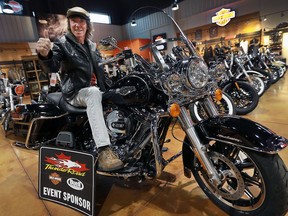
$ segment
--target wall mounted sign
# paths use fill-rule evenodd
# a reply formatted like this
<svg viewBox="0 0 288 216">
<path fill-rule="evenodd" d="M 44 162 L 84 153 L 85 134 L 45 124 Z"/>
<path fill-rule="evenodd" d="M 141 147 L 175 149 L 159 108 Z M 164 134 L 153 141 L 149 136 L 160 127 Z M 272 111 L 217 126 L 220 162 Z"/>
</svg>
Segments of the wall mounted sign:
<svg viewBox="0 0 288 216">
<path fill-rule="evenodd" d="M 164 39 L 166 39 L 167 38 L 166 33 L 161 33 L 163 34 L 154 35 L 153 38 L 153 42 L 158 41 Z M 159 51 L 166 50 L 167 48 L 167 43 L 164 43 L 159 45 L 158 44 L 157 48 Z"/>
<path fill-rule="evenodd" d="M 218 27 L 216 26 L 214 26 L 210 28 L 209 31 L 210 38 L 213 38 L 218 36 Z"/>
<path fill-rule="evenodd" d="M 14 12 L 14 13 L 18 13 L 22 11 L 23 10 L 23 6 L 18 2 L 13 0 L 11 1 L 8 2 L 8 3 L 12 8 Z"/>
<path fill-rule="evenodd" d="M 215 23 L 220 26 L 224 26 L 228 24 L 229 23 L 231 19 L 235 17 L 235 11 L 231 11 L 231 9 L 228 9 L 222 8 L 220 11 L 216 12 L 216 16 L 213 16 L 212 19 L 212 23 Z"/>
<path fill-rule="evenodd" d="M 18 1 L 10 0 L 5 0 L 7 1 L 2 0 L 2 1 L 0 0 L 0 9 L 0 13 L 4 13 L 3 12 L 1 9 L 5 8 L 4 7 L 4 5 L 8 5 L 12 8 L 13 12 L 13 14 L 18 15 L 22 15 L 23 9 L 22 0 L 16 0 Z"/>
<path fill-rule="evenodd" d="M 203 30 L 199 29 L 195 31 L 195 40 L 202 40 L 202 31 Z"/>
</svg>

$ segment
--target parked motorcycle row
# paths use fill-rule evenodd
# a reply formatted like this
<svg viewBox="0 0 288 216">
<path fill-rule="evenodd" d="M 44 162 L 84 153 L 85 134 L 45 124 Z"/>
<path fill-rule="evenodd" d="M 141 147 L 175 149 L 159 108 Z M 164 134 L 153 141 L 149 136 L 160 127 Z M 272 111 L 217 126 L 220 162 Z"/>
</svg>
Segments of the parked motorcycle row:
<svg viewBox="0 0 288 216">
<path fill-rule="evenodd" d="M 233 48 L 225 46 L 216 46 L 214 50 L 215 56 L 205 60 L 209 66 L 209 71 L 212 77 L 218 84 L 221 89 L 230 96 L 235 106 L 235 113 L 239 115 L 244 115 L 254 110 L 257 106 L 260 98 L 271 85 L 276 83 L 279 79 L 283 77 L 286 72 L 286 64 L 281 61 L 276 61 L 273 53 L 269 52 L 269 48 L 256 46 L 252 44 L 249 46 L 248 53 L 244 52 L 243 48 L 238 43 Z"/>
<path fill-rule="evenodd" d="M 103 61 L 100 65 L 112 65 L 120 60 L 127 62 L 126 68 L 129 72 L 119 79 L 108 82 L 108 90 L 105 94 L 112 94 L 121 98 L 121 102 L 103 100 L 104 112 L 107 129 L 110 135 L 113 150 L 118 154 L 125 165 L 123 169 L 109 172 L 101 170 L 97 167 L 97 152 L 95 156 L 96 174 L 120 178 L 124 180 L 136 178 L 140 181 L 158 179 L 166 166 L 182 155 L 184 174 L 187 178 L 194 177 L 199 186 L 211 201 L 228 214 L 237 215 L 284 215 L 288 209 L 288 177 L 285 164 L 277 153 L 288 145 L 288 140 L 276 134 L 260 124 L 233 114 L 245 114 L 252 111 L 257 106 L 260 96 L 269 86 L 274 80 L 270 80 L 276 73 L 280 74 L 281 66 L 277 65 L 268 53 L 251 57 L 239 51 L 234 53 L 230 48 L 220 47 L 215 60 L 207 64 L 198 53 L 194 45 L 186 36 L 173 18 L 161 9 L 157 11 L 170 20 L 179 31 L 181 37 L 162 39 L 139 48 L 142 50 L 150 48 L 156 62 L 150 63 L 130 50 L 123 50 L 115 57 Z M 28 149 L 36 149 L 42 146 L 51 146 L 85 152 L 89 152 L 94 141 L 92 136 L 85 109 L 74 107 L 67 103 L 60 92 L 47 94 L 47 103 L 18 104 L 13 111 L 18 121 L 30 123 L 25 144 Z M 161 153 L 165 143 L 172 142 L 166 137 L 172 125 L 178 123 L 185 134 L 182 146 L 178 153 L 166 160 Z M 174 46 L 171 53 L 163 56 L 156 46 L 167 42 Z M 102 45 L 109 45 L 116 46 L 114 37 L 108 37 L 101 40 Z"/>
</svg>

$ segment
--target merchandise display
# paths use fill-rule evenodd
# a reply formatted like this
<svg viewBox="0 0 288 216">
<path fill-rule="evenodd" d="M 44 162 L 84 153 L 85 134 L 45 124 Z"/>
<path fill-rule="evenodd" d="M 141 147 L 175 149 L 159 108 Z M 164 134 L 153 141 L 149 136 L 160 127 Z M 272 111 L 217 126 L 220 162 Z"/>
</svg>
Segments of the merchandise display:
<svg viewBox="0 0 288 216">
<path fill-rule="evenodd" d="M 50 81 L 49 80 L 48 74 L 43 71 L 40 66 L 38 62 L 38 58 L 35 54 L 31 56 L 22 56 L 23 67 L 25 72 L 26 81 L 29 87 L 31 100 L 33 100 L 37 101 L 41 92 L 42 88 L 49 85 Z"/>
</svg>

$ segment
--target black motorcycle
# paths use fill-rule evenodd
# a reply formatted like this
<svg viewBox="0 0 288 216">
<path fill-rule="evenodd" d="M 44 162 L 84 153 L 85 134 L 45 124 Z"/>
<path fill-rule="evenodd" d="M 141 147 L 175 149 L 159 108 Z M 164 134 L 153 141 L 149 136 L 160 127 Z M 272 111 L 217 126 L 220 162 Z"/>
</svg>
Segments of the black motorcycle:
<svg viewBox="0 0 288 216">
<path fill-rule="evenodd" d="M 260 71 L 256 71 L 251 68 L 247 67 L 246 65 L 250 64 L 249 63 L 248 55 L 244 52 L 243 48 L 239 45 L 236 45 L 237 49 L 238 50 L 233 52 L 235 52 L 234 57 L 234 64 L 233 68 L 236 73 L 236 78 L 244 79 L 248 81 L 248 83 L 254 87 L 256 89 L 259 96 L 262 96 L 268 87 L 268 84 L 270 80 L 270 77 L 265 76 L 265 74 Z"/>
<path fill-rule="evenodd" d="M 15 108 L 17 104 L 22 104 L 23 96 L 25 92 L 25 87 L 24 78 L 23 81 L 15 81 L 14 83 L 8 82 L 10 81 L 6 78 L 1 78 L 0 81 L 0 121 L 2 126 L 3 124 L 4 133 L 5 131 L 5 136 L 7 135 L 7 131 L 12 129 L 11 122 L 11 113 Z"/>
<path fill-rule="evenodd" d="M 281 77 L 282 72 L 283 74 L 283 68 L 282 70 L 281 66 L 271 64 L 269 65 L 266 63 L 265 58 L 266 58 L 264 53 L 259 51 L 260 47 L 260 45 L 254 45 L 253 43 L 249 45 L 248 50 L 248 54 L 250 58 L 253 65 L 252 68 L 255 70 L 265 71 L 269 73 L 272 78 L 272 79 L 271 83 L 273 84 L 277 82 Z"/>
<path fill-rule="evenodd" d="M 222 47 L 220 48 L 216 47 L 215 49 L 216 57 L 215 61 L 209 62 L 209 72 L 218 80 L 218 84 L 221 89 L 230 96 L 235 106 L 235 111 L 237 115 L 243 115 L 247 114 L 252 111 L 257 107 L 259 100 L 259 96 L 257 90 L 244 79 L 237 78 L 235 74 L 233 73 L 234 57 L 233 53 L 229 53 L 230 47 Z"/>
<path fill-rule="evenodd" d="M 169 17 L 181 33 L 179 38 L 162 39 L 141 48 L 150 48 L 155 60 L 154 64 L 149 63 L 138 55 L 124 51 L 117 58 L 126 58 L 133 62 L 134 71 L 112 84 L 106 94 L 113 94 L 122 100 L 103 100 L 105 118 L 114 151 L 118 153 L 125 166 L 120 170 L 108 172 L 100 170 L 97 166 L 97 153 L 95 157 L 96 172 L 101 175 L 128 179 L 137 177 L 142 180 L 158 178 L 166 166 L 179 156 L 183 157 L 184 174 L 187 178 L 191 178 L 193 173 L 195 179 L 206 194 L 219 208 L 232 215 L 282 215 L 286 213 L 288 208 L 287 171 L 283 162 L 277 153 L 287 146 L 288 140 L 276 134 L 260 124 L 238 116 L 220 115 L 211 98 L 211 92 L 207 89 L 208 77 L 208 67 L 202 58 L 198 54 L 193 44 L 185 35 L 174 20 L 164 11 L 157 9 L 158 12 Z M 73 149 L 80 151 L 89 152 L 93 140 L 85 109 L 74 107 L 68 104 L 60 93 L 53 93 L 46 96 L 50 103 L 42 104 L 19 105 L 16 110 L 18 117 L 22 115 L 23 121 L 30 121 L 29 132 L 25 143 L 28 148 L 34 148 L 49 144 L 57 148 L 60 142 L 62 148 Z M 177 121 L 186 134 L 182 149 L 175 155 L 168 159 L 164 159 L 162 155 L 162 148 L 167 140 L 166 136 L 171 126 Z M 157 47 L 162 44 L 170 42 L 180 44 L 183 49 L 183 54 L 170 61 L 163 57 Z M 189 106 L 198 101 L 204 108 L 209 116 L 200 122 L 193 122 L 189 112 Z M 58 136 L 59 132 L 66 132 L 65 140 Z M 112 63 L 116 58 L 106 61 L 101 64 Z M 69 143 L 65 142 L 67 136 L 71 138 Z"/>
</svg>

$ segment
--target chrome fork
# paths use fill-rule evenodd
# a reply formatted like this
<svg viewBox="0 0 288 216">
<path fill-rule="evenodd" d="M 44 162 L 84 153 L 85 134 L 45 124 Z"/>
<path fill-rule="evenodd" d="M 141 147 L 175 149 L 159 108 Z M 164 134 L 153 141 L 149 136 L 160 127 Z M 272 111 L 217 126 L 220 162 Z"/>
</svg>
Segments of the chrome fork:
<svg viewBox="0 0 288 216">
<path fill-rule="evenodd" d="M 195 130 L 193 123 L 189 114 L 186 108 L 185 107 L 181 107 L 181 112 L 179 117 L 178 118 L 179 120 L 183 130 L 185 131 L 188 138 L 192 146 L 191 146 L 196 156 L 199 160 L 204 169 L 206 170 L 209 178 L 211 182 L 215 185 L 220 185 L 221 181 L 220 176 L 217 172 L 212 163 L 207 152 L 207 150 L 206 146 L 201 143 Z M 213 109 L 214 105 L 215 104 L 210 104 L 211 100 L 207 96 L 207 100 L 208 106 L 212 107 L 212 111 L 211 111 L 213 115 L 217 115 L 218 113 L 217 108 Z"/>
</svg>

